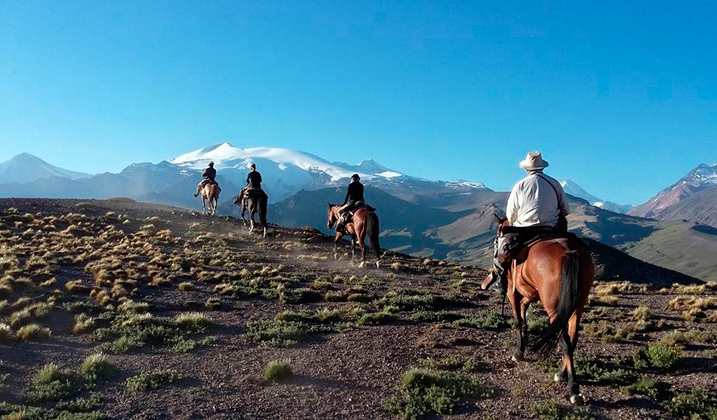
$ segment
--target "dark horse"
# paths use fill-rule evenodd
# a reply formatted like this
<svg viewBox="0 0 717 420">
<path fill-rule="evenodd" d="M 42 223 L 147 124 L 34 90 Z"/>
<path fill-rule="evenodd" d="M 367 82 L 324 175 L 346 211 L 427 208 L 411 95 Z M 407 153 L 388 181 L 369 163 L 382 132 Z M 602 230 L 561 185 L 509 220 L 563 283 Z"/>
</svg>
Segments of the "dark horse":
<svg viewBox="0 0 717 420">
<path fill-rule="evenodd" d="M 345 228 L 336 232 L 334 243 L 334 258 L 338 257 L 338 243 L 342 237 L 347 235 L 351 237 L 352 259 L 355 257 L 355 246 L 357 241 L 362 254 L 362 260 L 360 267 L 364 267 L 366 260 L 366 250 L 364 240 L 367 235 L 377 258 L 376 267 L 380 266 L 381 250 L 379 240 L 379 220 L 375 212 L 365 207 L 362 207 L 354 211 L 352 219 L 345 224 Z M 327 229 L 332 230 L 339 220 L 338 211 L 343 205 L 328 203 L 327 216 Z"/>
<path fill-rule="evenodd" d="M 562 339 L 563 357 L 561 367 L 554 376 L 555 381 L 566 381 L 571 394 L 570 401 L 574 404 L 581 404 L 583 400 L 576 377 L 574 362 L 574 353 L 578 339 L 578 326 L 594 280 L 594 268 L 591 256 L 587 248 L 579 239 L 559 237 L 540 241 L 530 246 L 525 257 L 514 260 L 508 274 L 507 294 L 516 324 L 518 339 L 513 361 L 522 360 L 525 349 L 525 335 L 527 331 L 526 314 L 530 303 L 540 300 L 549 317 L 550 324 L 538 339 L 531 343 L 531 349 L 545 356 L 554 349 L 558 341 Z M 502 235 L 502 229 L 508 225 L 508 221 L 495 215 L 498 225 L 498 235 Z"/>
<path fill-rule="evenodd" d="M 233 202 L 240 207 L 241 220 L 245 223 L 247 222 L 244 216 L 247 209 L 249 210 L 250 216 L 249 220 L 250 228 L 249 233 L 253 232 L 255 223 L 254 219 L 257 212 L 259 213 L 259 218 L 263 231 L 263 237 L 266 237 L 267 229 L 267 221 L 268 197 L 263 190 L 248 190 L 244 187 L 240 193 L 238 198 Z"/>
</svg>

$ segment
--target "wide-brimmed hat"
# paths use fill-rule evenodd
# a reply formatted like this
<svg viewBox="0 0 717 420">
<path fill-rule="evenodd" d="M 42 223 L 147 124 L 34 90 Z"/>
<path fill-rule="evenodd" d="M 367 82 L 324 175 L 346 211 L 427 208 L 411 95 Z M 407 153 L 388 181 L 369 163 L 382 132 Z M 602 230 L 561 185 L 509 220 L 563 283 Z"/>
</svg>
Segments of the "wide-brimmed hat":
<svg viewBox="0 0 717 420">
<path fill-rule="evenodd" d="M 538 151 L 532 151 L 528 152 L 526 158 L 520 162 L 519 166 L 526 170 L 540 170 L 545 168 L 549 166 L 549 163 L 543 159 L 541 153 Z"/>
</svg>

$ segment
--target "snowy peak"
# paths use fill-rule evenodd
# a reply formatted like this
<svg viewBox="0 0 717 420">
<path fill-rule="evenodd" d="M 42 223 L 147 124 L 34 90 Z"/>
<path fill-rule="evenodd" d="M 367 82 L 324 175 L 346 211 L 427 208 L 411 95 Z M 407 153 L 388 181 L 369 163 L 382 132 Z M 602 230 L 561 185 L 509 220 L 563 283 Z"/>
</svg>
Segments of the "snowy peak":
<svg viewBox="0 0 717 420">
<path fill-rule="evenodd" d="M 687 174 L 676 183 L 671 186 L 670 189 L 674 189 L 681 185 L 687 184 L 693 187 L 701 187 L 713 185 L 717 185 L 717 164 L 711 166 L 706 164 L 701 164 Z"/>
<path fill-rule="evenodd" d="M 0 164 L 0 183 L 26 183 L 55 176 L 73 179 L 90 178 L 90 174 L 72 171 L 54 166 L 50 164 L 38 157 L 27 153 L 21 153 L 7 161 Z"/>
<path fill-rule="evenodd" d="M 203 169 L 210 162 L 214 162 L 217 169 L 245 169 L 252 163 L 256 163 L 259 171 L 265 165 L 278 166 L 279 170 L 285 171 L 290 167 L 297 168 L 312 173 L 327 175 L 333 181 L 337 181 L 343 178 L 348 178 L 354 173 L 358 173 L 363 178 L 368 179 L 381 178 L 388 179 L 403 175 L 383 166 L 371 160 L 366 160 L 355 166 L 337 163 L 331 163 L 313 154 L 284 148 L 259 147 L 242 149 L 225 142 L 181 155 L 171 161 L 175 165 L 198 170 Z"/>
<path fill-rule="evenodd" d="M 587 201 L 594 206 L 597 203 L 603 203 L 603 200 L 591 194 L 571 180 L 567 179 L 565 180 L 561 180 L 560 183 L 566 193 L 575 197 L 581 198 Z"/>
</svg>

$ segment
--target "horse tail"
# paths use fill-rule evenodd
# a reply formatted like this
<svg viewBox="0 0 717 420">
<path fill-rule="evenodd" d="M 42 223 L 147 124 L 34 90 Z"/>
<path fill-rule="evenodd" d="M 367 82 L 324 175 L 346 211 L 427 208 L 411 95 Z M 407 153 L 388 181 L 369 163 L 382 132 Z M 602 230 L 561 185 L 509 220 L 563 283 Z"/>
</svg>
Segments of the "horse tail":
<svg viewBox="0 0 717 420">
<path fill-rule="evenodd" d="M 560 335 L 567 327 L 569 321 L 578 306 L 580 299 L 580 256 L 577 250 L 571 250 L 564 255 L 562 263 L 562 274 L 559 299 L 554 320 L 550 324 L 543 333 L 531 346 L 533 350 L 538 352 L 543 357 L 547 356 L 555 347 L 559 339 Z"/>
<path fill-rule="evenodd" d="M 378 217 L 375 212 L 370 212 L 367 218 L 366 223 L 366 232 L 372 247 L 376 254 L 379 259 L 380 257 L 381 248 L 379 241 L 379 221 Z"/>
</svg>

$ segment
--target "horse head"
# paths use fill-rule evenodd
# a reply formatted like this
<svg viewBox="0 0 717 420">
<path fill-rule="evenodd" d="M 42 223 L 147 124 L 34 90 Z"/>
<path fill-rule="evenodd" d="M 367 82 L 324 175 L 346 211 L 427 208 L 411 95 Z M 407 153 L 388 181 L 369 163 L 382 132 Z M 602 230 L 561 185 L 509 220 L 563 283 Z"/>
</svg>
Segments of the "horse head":
<svg viewBox="0 0 717 420">
<path fill-rule="evenodd" d="M 328 230 L 332 230 L 335 225 L 338 221 L 338 217 L 336 213 L 333 209 L 334 205 L 329 202 L 327 202 L 327 228 Z"/>
<path fill-rule="evenodd" d="M 509 225 L 508 219 L 500 217 L 497 213 L 494 213 L 494 219 L 497 224 L 497 233 L 499 237 L 502 233 L 503 228 Z"/>
</svg>

